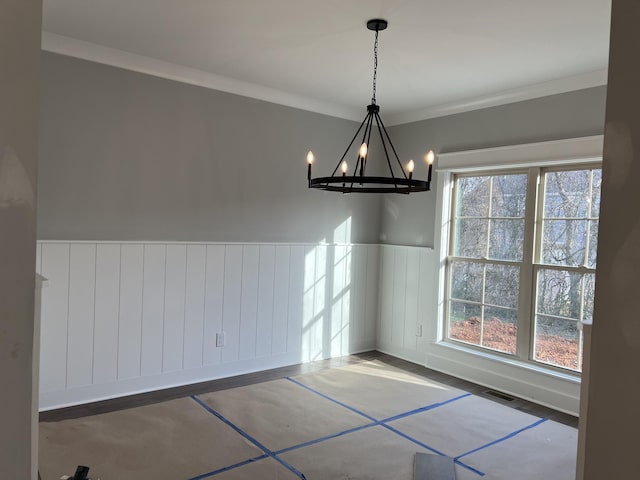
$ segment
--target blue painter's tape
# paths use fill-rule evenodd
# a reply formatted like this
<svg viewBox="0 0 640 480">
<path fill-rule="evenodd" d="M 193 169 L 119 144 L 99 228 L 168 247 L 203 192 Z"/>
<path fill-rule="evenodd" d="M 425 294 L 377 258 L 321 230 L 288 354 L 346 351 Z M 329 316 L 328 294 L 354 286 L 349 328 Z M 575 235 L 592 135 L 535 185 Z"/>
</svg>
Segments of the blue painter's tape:
<svg viewBox="0 0 640 480">
<path fill-rule="evenodd" d="M 306 477 L 294 467 L 287 462 L 281 459 L 259 441 L 245 432 L 212 408 L 207 405 L 195 396 L 191 396 L 192 399 L 210 413 L 219 419 L 261 450 L 268 456 L 272 458 L 296 475 L 300 479 L 306 480 Z"/>
<path fill-rule="evenodd" d="M 386 424 L 382 424 L 382 426 L 417 445 L 430 451 L 438 455 L 446 456 L 446 454 L 416 439 Z M 479 475 L 484 477 L 485 473 L 470 466 L 461 461 L 454 457 L 454 462 L 462 467 Z"/>
<path fill-rule="evenodd" d="M 385 423 L 392 422 L 403 418 L 421 413 L 452 403 L 458 400 L 472 396 L 472 393 L 467 393 L 442 402 L 436 403 L 400 414 L 380 420 Z"/>
<path fill-rule="evenodd" d="M 264 452 L 263 455 L 195 477 L 189 480 L 201 480 L 269 457 L 274 459 L 301 479 L 306 480 L 304 475 L 287 462 L 281 459 L 279 455 L 339 437 L 377 426 L 381 426 L 415 444 L 438 455 L 445 455 L 444 453 L 398 430 L 387 423 L 431 410 L 470 396 L 469 392 L 445 401 L 436 403 L 380 420 L 373 417 L 355 408 L 318 391 L 292 378 L 286 378 L 291 382 L 313 393 L 355 413 L 371 421 L 370 423 L 349 429 L 282 449 L 276 452 L 270 450 L 260 442 L 245 432 L 212 408 L 207 405 L 195 396 L 190 397 L 210 413 L 219 419 Z M 464 468 L 481 476 L 485 474 L 459 460 L 460 457 L 455 457 L 454 462 Z"/>
<path fill-rule="evenodd" d="M 320 392 L 292 378 L 288 377 L 287 376 L 287 380 L 299 386 L 308 390 L 317 395 L 343 407 L 351 411 L 372 421 L 373 422 L 377 422 L 377 419 L 366 414 L 367 413 L 362 412 L 355 408 L 343 403 Z"/>
<path fill-rule="evenodd" d="M 454 458 L 454 463 L 480 476 L 484 476 L 487 475 L 483 472 L 461 461 Z"/>
<path fill-rule="evenodd" d="M 410 441 L 415 444 L 432 452 L 438 455 L 446 456 L 446 454 L 408 435 L 402 432 L 391 426 L 384 424 L 382 424 L 383 427 Z"/>
<path fill-rule="evenodd" d="M 439 455 L 445 456 L 445 454 L 419 441 L 388 425 L 388 422 L 420 413 L 448 404 L 470 396 L 473 394 L 466 393 L 448 400 L 420 408 L 382 420 L 378 420 L 363 412 L 351 406 L 339 401 L 308 386 L 292 378 L 287 377 L 288 380 L 313 393 L 372 421 L 372 423 L 367 425 L 348 430 L 320 439 L 307 442 L 310 445 L 351 433 L 367 428 L 379 425 L 422 447 Z M 455 458 L 454 462 L 464 468 L 475 473 L 480 476 L 484 476 L 484 473 L 474 468 Z M 286 451 L 294 450 L 309 445 L 301 444 L 301 446 L 295 446 L 289 447 Z M 277 453 L 283 453 L 282 451 Z"/>
<path fill-rule="evenodd" d="M 269 457 L 265 453 L 263 455 L 256 457 L 225 467 L 199 475 L 195 477 L 190 478 L 189 480 L 200 480 L 211 477 L 218 474 L 255 462 Z"/>
<path fill-rule="evenodd" d="M 360 431 L 366 429 L 379 425 L 380 424 L 377 422 L 372 423 L 353 428 L 334 434 L 329 435 L 312 440 L 285 448 L 274 453 L 278 455 L 309 446 L 329 440 Z"/>
<path fill-rule="evenodd" d="M 533 428 L 547 421 L 546 417 L 545 419 L 541 419 L 529 425 L 493 441 L 481 446 L 474 449 L 456 457 L 455 456 L 455 461 L 463 457 L 497 444 L 509 439 L 525 431 Z"/>
</svg>

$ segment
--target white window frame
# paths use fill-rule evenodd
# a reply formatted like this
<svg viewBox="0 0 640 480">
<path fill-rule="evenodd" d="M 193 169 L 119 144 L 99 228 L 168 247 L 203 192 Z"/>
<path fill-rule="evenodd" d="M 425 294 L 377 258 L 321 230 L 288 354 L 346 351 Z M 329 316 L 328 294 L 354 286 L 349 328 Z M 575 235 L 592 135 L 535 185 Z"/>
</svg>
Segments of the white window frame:
<svg viewBox="0 0 640 480">
<path fill-rule="evenodd" d="M 486 171 L 565 166 L 589 166 L 602 163 L 603 135 L 594 136 L 476 150 L 439 154 L 435 165 L 437 189 L 434 248 L 438 261 L 435 282 L 438 298 L 433 313 L 437 321 L 436 337 L 430 339 L 426 354 L 426 363 L 433 368 L 554 407 L 560 410 L 578 414 L 580 374 L 564 371 L 536 363 L 515 359 L 505 355 L 471 347 L 447 340 L 445 335 L 446 285 L 446 265 L 449 252 L 453 175 L 459 173 L 480 173 Z M 535 184 L 529 188 L 537 188 Z"/>
</svg>

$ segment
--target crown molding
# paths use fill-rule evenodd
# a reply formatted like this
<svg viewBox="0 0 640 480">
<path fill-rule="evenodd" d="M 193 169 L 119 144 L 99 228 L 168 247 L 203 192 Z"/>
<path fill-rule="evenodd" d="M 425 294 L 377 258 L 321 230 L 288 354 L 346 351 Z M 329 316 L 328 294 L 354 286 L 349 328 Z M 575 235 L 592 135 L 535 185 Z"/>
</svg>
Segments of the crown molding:
<svg viewBox="0 0 640 480">
<path fill-rule="evenodd" d="M 361 110 L 312 99 L 263 86 L 230 78 L 152 58 L 48 32 L 42 31 L 42 50 L 137 72 L 184 83 L 252 98 L 299 109 L 355 121 L 361 121 Z"/>
<path fill-rule="evenodd" d="M 607 85 L 607 68 L 596 71 L 535 84 L 480 97 L 458 101 L 399 114 L 387 116 L 387 124 L 392 125 L 398 125 L 451 115 L 485 108 L 497 106 L 558 94 L 600 86 Z"/>
<path fill-rule="evenodd" d="M 218 75 L 192 68 L 64 36 L 42 31 L 42 50 L 69 56 L 180 82 L 261 100 L 290 107 L 354 121 L 361 121 L 362 114 L 361 109 L 348 107 L 317 100 L 271 88 Z M 550 81 L 484 96 L 398 114 L 387 115 L 385 119 L 388 126 L 398 125 L 526 100 L 598 86 L 607 85 L 607 68 L 597 71 Z"/>
</svg>

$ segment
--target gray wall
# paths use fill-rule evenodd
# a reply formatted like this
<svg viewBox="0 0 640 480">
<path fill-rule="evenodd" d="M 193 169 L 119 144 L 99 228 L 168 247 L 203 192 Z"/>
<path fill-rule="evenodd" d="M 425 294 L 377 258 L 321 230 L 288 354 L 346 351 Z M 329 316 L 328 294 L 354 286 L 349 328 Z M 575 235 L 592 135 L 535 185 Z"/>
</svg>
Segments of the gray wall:
<svg viewBox="0 0 640 480">
<path fill-rule="evenodd" d="M 4 0 L 0 3 L 0 377 L 4 385 L 0 413 L 0 479 L 33 479 L 32 463 L 32 416 L 34 412 L 32 374 L 37 378 L 37 368 L 33 373 L 35 258 L 37 134 L 41 23 L 42 5 L 40 1 Z"/>
<path fill-rule="evenodd" d="M 350 217 L 352 221 L 352 242 L 376 243 L 379 230 L 379 200 L 377 196 L 341 195 L 306 189 L 306 153 L 311 148 L 317 156 L 313 174 L 329 174 L 356 129 L 357 123 L 330 117 L 50 53 L 43 53 L 38 220 L 39 239 L 279 242 L 303 242 L 332 241 L 333 229 Z"/>
<path fill-rule="evenodd" d="M 602 195 L 598 249 L 594 319 L 590 350 L 589 397 L 586 419 L 586 448 L 584 454 L 584 479 L 597 480 L 608 478 L 638 478 L 638 427 L 640 423 L 640 377 L 636 370 L 640 356 L 640 323 L 638 303 L 640 288 L 640 255 L 638 249 L 640 242 L 640 157 L 640 95 L 638 88 L 640 81 L 637 46 L 640 42 L 640 3 L 636 1 L 613 0 L 608 91 L 604 153 Z"/>
<path fill-rule="evenodd" d="M 340 195 L 306 189 L 306 150 L 313 149 L 317 159 L 313 174 L 328 174 L 357 127 L 356 123 L 54 54 L 43 53 L 43 62 L 38 219 L 39 239 L 279 242 L 331 242 L 334 228 L 351 217 L 353 242 L 433 246 L 436 191 L 400 196 Z M 427 150 L 446 152 L 599 134 L 603 133 L 606 87 L 598 87 L 392 127 L 389 132 L 403 162 L 411 158 L 417 161 L 415 177 L 424 178 L 427 168 L 420 162 Z"/>
<path fill-rule="evenodd" d="M 430 148 L 439 153 L 552 140 L 602 134 L 604 129 L 604 116 L 606 96 L 606 87 L 593 88 L 495 107 L 397 126 L 391 129 L 390 134 L 401 158 L 421 160 Z M 391 244 L 433 246 L 436 191 L 408 196 L 386 196 L 383 201 L 381 216 L 381 242 Z M 425 178 L 426 167 L 421 164 L 416 167 L 416 178 Z"/>
</svg>

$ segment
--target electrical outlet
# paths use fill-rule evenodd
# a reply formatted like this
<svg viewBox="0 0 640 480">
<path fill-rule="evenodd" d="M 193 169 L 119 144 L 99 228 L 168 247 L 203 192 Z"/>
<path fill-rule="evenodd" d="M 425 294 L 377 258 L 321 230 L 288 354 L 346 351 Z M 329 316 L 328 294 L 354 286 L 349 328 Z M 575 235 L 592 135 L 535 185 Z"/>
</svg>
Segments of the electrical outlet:
<svg viewBox="0 0 640 480">
<path fill-rule="evenodd" d="M 219 332 L 221 333 L 216 333 L 216 347 L 223 347 L 225 344 L 225 333 L 223 332 Z"/>
<path fill-rule="evenodd" d="M 416 335 L 417 337 L 421 337 L 422 335 L 422 325 L 420 324 L 418 324 L 416 328 Z"/>
</svg>

